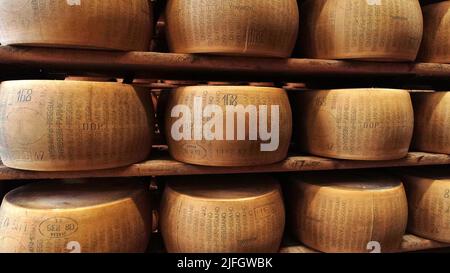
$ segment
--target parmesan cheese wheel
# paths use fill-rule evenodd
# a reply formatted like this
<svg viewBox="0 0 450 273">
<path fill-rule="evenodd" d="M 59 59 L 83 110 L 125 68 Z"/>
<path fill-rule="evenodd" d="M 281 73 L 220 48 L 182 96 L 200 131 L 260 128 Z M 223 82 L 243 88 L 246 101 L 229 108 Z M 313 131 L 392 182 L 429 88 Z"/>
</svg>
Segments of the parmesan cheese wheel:
<svg viewBox="0 0 450 273">
<path fill-rule="evenodd" d="M 402 158 L 407 155 L 412 137 L 414 123 L 413 110 L 410 95 L 406 90 L 382 89 L 337 89 L 333 90 L 304 91 L 296 93 L 296 112 L 295 117 L 299 121 L 297 140 L 303 150 L 315 155 L 340 159 L 363 160 L 392 160 Z"/>
<path fill-rule="evenodd" d="M 414 92 L 412 95 L 415 117 L 415 122 L 413 142 L 413 150 L 436 153 L 450 154 L 450 92 Z"/>
<path fill-rule="evenodd" d="M 11 168 L 41 171 L 66 171 L 104 169 L 128 165 L 146 159 L 151 149 L 154 117 L 149 91 L 126 84 L 98 82 L 55 81 L 8 81 L 1 84 L 0 105 L 0 155 L 4 165 Z"/>
<path fill-rule="evenodd" d="M 5 183 L 7 182 L 0 182 L 0 205 L 2 201 L 1 201 L 6 193 Z"/>
<path fill-rule="evenodd" d="M 148 243 L 152 225 L 152 214 L 149 195 L 143 184 L 115 179 L 119 181 L 62 181 L 33 183 L 14 190 L 6 195 L 0 209 L 0 252 L 55 253 L 81 252 L 85 253 L 98 252 L 145 252 Z"/>
<path fill-rule="evenodd" d="M 410 170 L 403 173 L 409 205 L 409 218 L 408 231 L 421 237 L 441 242 L 450 243 L 450 172 L 445 169 L 428 168 L 417 170 Z"/>
<path fill-rule="evenodd" d="M 292 229 L 297 238 L 307 246 L 323 252 L 369 252 L 368 247 L 369 242 L 379 242 L 382 252 L 391 252 L 399 249 L 407 224 L 407 202 L 405 192 L 401 182 L 391 177 L 368 172 L 328 172 L 326 173 L 309 173 L 291 176 L 291 188 L 289 192 L 290 212 L 292 219 Z"/>
<path fill-rule="evenodd" d="M 113 0 L 106 1 L 102 0 L 57 0 L 13 0 L 0 0 L 0 44 L 5 45 L 14 45 L 60 47 L 122 50 L 129 50 L 148 51 L 152 30 L 152 10 L 147 0 L 135 0 L 131 1 Z"/>
<path fill-rule="evenodd" d="M 299 22 L 299 12 L 296 0 L 284 0 L 280 1 L 264 0 L 231 1 L 215 0 L 194 0 L 190 1 L 180 0 L 169 0 L 166 10 L 168 43 L 172 51 L 178 53 L 200 53 L 253 56 L 281 57 L 286 58 L 291 55 L 296 42 Z"/>
<path fill-rule="evenodd" d="M 290 105 L 286 92 L 282 89 L 274 88 L 243 86 L 195 86 L 179 88 L 171 92 L 167 106 L 165 122 L 165 133 L 170 153 L 174 159 L 187 163 L 211 166 L 249 166 L 269 164 L 280 161 L 286 158 L 290 142 L 292 127 L 292 117 Z"/>
<path fill-rule="evenodd" d="M 423 22 L 420 4 L 418 0 L 306 0 L 301 7 L 302 13 L 302 35 L 301 46 L 306 56 L 311 58 L 328 59 L 354 59 L 384 61 L 414 61 L 419 50 L 423 31 Z"/>
<path fill-rule="evenodd" d="M 288 91 L 302 91 L 307 90 L 307 88 L 306 84 L 302 83 L 285 83 L 283 87 L 283 89 L 287 90 Z"/>
<path fill-rule="evenodd" d="M 432 4 L 422 7 L 424 22 L 424 36 L 418 58 L 418 60 L 425 62 L 442 63 L 450 63 L 450 34 L 449 36 L 450 28 L 450 1 L 442 1 L 437 3 Z"/>
<path fill-rule="evenodd" d="M 256 253 L 277 252 L 281 242 L 285 221 L 284 208 L 280 186 L 272 177 L 260 175 L 251 176 L 224 176 L 180 177 L 171 179 L 165 189 L 161 206 L 161 217 L 160 221 L 162 235 L 168 252 L 182 253 L 186 252 L 193 253 Z"/>
</svg>

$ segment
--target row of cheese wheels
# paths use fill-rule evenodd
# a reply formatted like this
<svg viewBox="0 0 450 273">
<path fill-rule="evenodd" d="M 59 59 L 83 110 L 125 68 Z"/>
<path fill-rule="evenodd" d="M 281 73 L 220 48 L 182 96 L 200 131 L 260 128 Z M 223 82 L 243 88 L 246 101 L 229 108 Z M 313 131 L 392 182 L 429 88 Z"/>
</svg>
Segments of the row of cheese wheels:
<svg viewBox="0 0 450 273">
<path fill-rule="evenodd" d="M 159 228 L 167 251 L 179 253 L 206 252 L 214 253 L 223 252 L 278 252 L 285 228 L 285 205 L 282 199 L 286 199 L 286 232 L 292 233 L 304 244 L 316 250 L 327 252 L 369 252 L 367 246 L 374 242 L 378 244 L 381 252 L 399 252 L 405 230 L 425 238 L 450 243 L 450 173 L 443 169 L 434 170 L 403 170 L 399 177 L 377 172 L 350 171 L 296 174 L 286 178 L 284 198 L 280 185 L 275 178 L 264 175 L 211 176 L 167 178 L 161 203 Z M 104 179 L 99 181 L 67 181 L 35 182 L 9 192 L 4 199 L 0 209 L 0 252 L 145 252 L 157 218 L 153 217 L 149 192 L 140 182 L 114 179 Z"/>
<path fill-rule="evenodd" d="M 228 1 L 216 0 L 201 1 L 169 0 L 165 11 L 167 39 L 172 52 L 181 53 L 198 53 L 277 57 L 290 57 L 295 46 L 300 25 L 299 47 L 306 57 L 333 59 L 354 59 L 388 61 L 414 61 L 422 44 L 419 57 L 421 61 L 450 62 L 449 39 L 450 2 L 446 1 L 426 6 L 422 10 L 418 0 L 306 0 L 299 8 L 296 0 L 285 0 L 281 1 L 263 0 Z M 113 0 L 107 2 L 99 0 L 84 1 L 22 0 L 0 0 L 0 44 L 7 45 L 42 46 L 148 51 L 152 33 L 153 9 L 148 0 L 123 1 Z"/>
<path fill-rule="evenodd" d="M 165 112 L 164 119 L 158 118 L 165 132 L 170 153 L 174 159 L 191 164 L 214 166 L 249 166 L 269 164 L 281 161 L 287 157 L 293 130 L 294 139 L 303 151 L 315 155 L 340 159 L 365 160 L 391 160 L 403 158 L 407 155 L 415 127 L 413 150 L 450 154 L 450 92 L 427 92 L 413 93 L 414 111 L 410 95 L 407 90 L 381 89 L 346 89 L 292 92 L 293 112 L 286 91 L 278 88 L 245 86 L 193 86 L 174 89 L 160 97 L 159 113 Z M 152 146 L 155 113 L 150 94 L 146 88 L 118 83 L 62 81 L 6 81 L 1 84 L 0 101 L 0 154 L 3 164 L 12 168 L 41 171 L 66 171 L 104 169 L 130 165 L 147 159 Z"/>
</svg>

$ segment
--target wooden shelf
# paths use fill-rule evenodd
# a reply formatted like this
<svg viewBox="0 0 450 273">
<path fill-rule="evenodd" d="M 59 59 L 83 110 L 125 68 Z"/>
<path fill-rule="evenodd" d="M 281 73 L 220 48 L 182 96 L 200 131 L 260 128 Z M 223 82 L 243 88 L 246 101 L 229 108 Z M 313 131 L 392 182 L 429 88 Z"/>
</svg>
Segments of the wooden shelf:
<svg viewBox="0 0 450 273">
<path fill-rule="evenodd" d="M 442 243 L 421 238 L 414 235 L 405 235 L 400 249 L 394 252 L 402 253 L 405 252 L 409 252 L 429 250 L 443 248 L 449 248 L 450 244 Z M 280 253 L 319 253 L 319 252 L 299 244 L 289 243 L 289 246 L 281 247 Z"/>
<path fill-rule="evenodd" d="M 442 243 L 418 237 L 419 236 L 408 234 L 403 237 L 403 241 L 400 249 L 394 252 L 399 253 L 422 251 L 436 250 L 444 248 L 450 248 L 450 244 Z M 302 245 L 291 238 L 284 238 L 283 246 L 281 247 L 279 252 L 285 254 L 315 253 L 321 253 L 317 251 Z M 153 233 L 149 251 L 149 252 L 154 253 L 166 253 L 161 235 L 160 233 Z"/>
<path fill-rule="evenodd" d="M 127 77 L 126 76 L 160 79 L 174 79 L 207 80 L 222 79 L 272 81 L 292 81 L 296 82 L 307 79 L 331 77 L 337 79 L 349 77 L 354 81 L 359 77 L 374 77 L 381 78 L 392 77 L 398 80 L 398 77 L 419 78 L 448 81 L 450 77 L 450 65 L 445 64 L 403 63 L 385 63 L 329 60 L 253 58 L 215 56 L 146 52 L 128 52 L 35 48 L 0 46 L 0 70 L 7 75 L 17 74 L 36 73 L 94 73 L 102 75 Z"/>
<path fill-rule="evenodd" d="M 210 167 L 191 165 L 176 161 L 170 158 L 165 151 L 155 151 L 151 160 L 126 167 L 114 169 L 90 171 L 72 172 L 41 172 L 14 170 L 0 164 L 0 180 L 52 179 L 71 178 L 112 177 L 164 176 L 175 175 L 222 174 L 278 172 L 312 171 L 319 170 L 354 169 L 392 167 L 438 165 L 450 164 L 450 156 L 446 155 L 414 152 L 409 154 L 406 158 L 398 160 L 386 161 L 360 161 L 338 160 L 324 158 L 312 156 L 291 156 L 279 163 L 264 166 L 248 167 Z"/>
</svg>

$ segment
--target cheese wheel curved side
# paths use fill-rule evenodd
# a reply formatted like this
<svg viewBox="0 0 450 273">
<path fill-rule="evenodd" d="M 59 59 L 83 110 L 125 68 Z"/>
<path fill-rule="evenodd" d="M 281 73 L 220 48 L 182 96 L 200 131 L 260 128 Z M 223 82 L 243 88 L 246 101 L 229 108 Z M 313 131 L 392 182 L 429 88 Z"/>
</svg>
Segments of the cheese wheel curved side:
<svg viewBox="0 0 450 273">
<path fill-rule="evenodd" d="M 422 7 L 424 22 L 424 36 L 418 58 L 418 60 L 422 62 L 439 63 L 450 63 L 450 50 L 448 49 L 450 46 L 450 38 L 449 34 L 450 26 L 450 2 L 446 1 L 442 1 L 437 3 L 427 5 Z"/>
<path fill-rule="evenodd" d="M 149 92 L 145 89 L 124 84 L 112 83 L 57 81 L 41 81 L 10 81 L 1 83 L 0 106 L 0 156 L 5 166 L 18 169 L 42 171 L 66 171 L 104 169 L 129 165 L 146 159 L 150 153 L 152 142 L 154 115 Z"/>
<path fill-rule="evenodd" d="M 118 0 L 61 1 L 47 0 L 39 0 L 35 1 L 27 0 L 0 0 L 0 23 L 2 30 L 0 34 L 0 44 L 5 45 L 38 46 L 99 49 L 131 51 L 148 51 L 152 33 L 152 7 L 147 0 L 122 1 Z"/>
<path fill-rule="evenodd" d="M 7 194 L 0 208 L 0 252 L 13 253 L 96 253 L 145 252 L 151 233 L 152 220 L 149 194 L 143 185 L 138 183 L 104 182 L 88 181 L 81 184 L 77 182 L 56 182 L 35 183 L 16 189 Z"/>
<path fill-rule="evenodd" d="M 297 140 L 303 150 L 315 155 L 339 159 L 362 160 L 391 160 L 403 158 L 407 155 L 413 134 L 414 118 L 412 103 L 408 91 L 391 89 L 340 89 L 296 92 L 295 97 L 297 104 L 295 117 L 298 121 L 296 135 Z"/>
<path fill-rule="evenodd" d="M 210 0 L 206 2 L 199 0 L 186 1 L 182 0 L 169 0 L 166 8 L 167 30 L 167 40 L 172 52 L 181 53 L 200 53 L 268 57 L 279 57 L 286 58 L 291 55 L 296 42 L 299 22 L 299 13 L 296 0 L 273 1 L 269 0 L 253 0 L 228 2 L 220 0 Z"/>
<path fill-rule="evenodd" d="M 423 21 L 420 3 L 416 0 L 399 0 L 379 1 L 357 0 L 306 0 L 301 7 L 302 14 L 300 26 L 301 40 L 300 46 L 306 57 L 321 59 L 353 59 L 379 61 L 414 61 L 419 50 L 423 32 Z"/>
<path fill-rule="evenodd" d="M 415 120 L 413 143 L 412 147 L 415 151 L 419 151 L 446 154 L 450 154 L 450 92 L 420 92 L 412 93 L 412 99 L 414 108 Z"/>
<path fill-rule="evenodd" d="M 278 251 L 281 241 L 285 224 L 284 206 L 280 187 L 278 183 L 270 178 L 262 176 L 226 176 L 222 177 L 213 176 L 209 177 L 185 177 L 168 183 L 164 192 L 161 206 L 160 225 L 167 252 L 185 253 L 273 253 Z"/>
</svg>

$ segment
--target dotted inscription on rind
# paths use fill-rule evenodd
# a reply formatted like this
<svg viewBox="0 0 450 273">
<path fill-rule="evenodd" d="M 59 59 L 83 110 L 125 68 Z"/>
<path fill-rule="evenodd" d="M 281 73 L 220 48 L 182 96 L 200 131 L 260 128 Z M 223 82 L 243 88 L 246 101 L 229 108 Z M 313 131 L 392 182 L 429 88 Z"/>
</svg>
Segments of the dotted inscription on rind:
<svg viewBox="0 0 450 273">
<path fill-rule="evenodd" d="M 56 217 L 54 218 L 50 218 L 44 221 L 39 224 L 39 231 L 42 236 L 49 238 L 65 238 L 77 232 L 78 228 L 78 223 L 73 219 L 65 217 Z"/>
<path fill-rule="evenodd" d="M 185 144 L 182 149 L 185 153 L 190 155 L 192 157 L 198 159 L 204 159 L 207 155 L 207 150 L 201 146 L 200 145 L 192 144 Z"/>
</svg>

